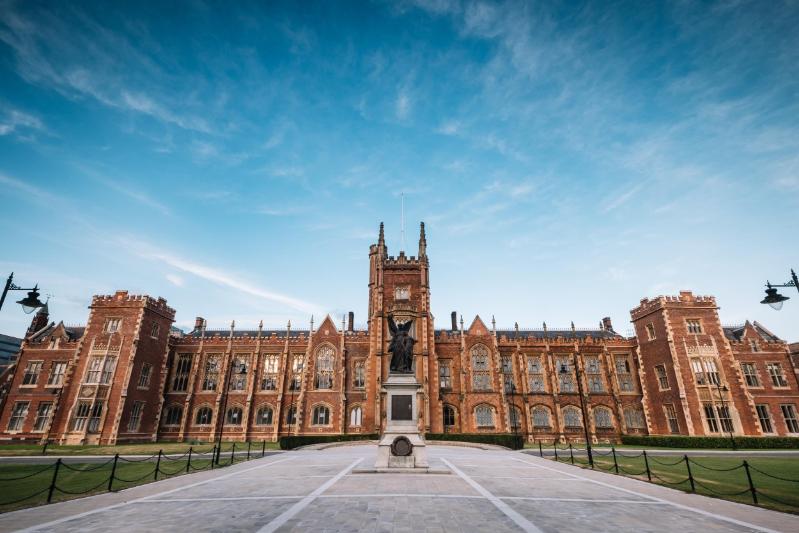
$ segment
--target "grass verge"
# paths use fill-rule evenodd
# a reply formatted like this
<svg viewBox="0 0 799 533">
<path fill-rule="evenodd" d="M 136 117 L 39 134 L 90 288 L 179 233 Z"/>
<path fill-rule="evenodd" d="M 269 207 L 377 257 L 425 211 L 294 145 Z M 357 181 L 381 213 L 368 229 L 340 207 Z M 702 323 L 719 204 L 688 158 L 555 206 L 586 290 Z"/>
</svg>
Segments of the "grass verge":
<svg viewBox="0 0 799 533">
<path fill-rule="evenodd" d="M 685 491 L 747 504 L 755 504 L 742 458 L 726 457 L 689 456 L 690 469 L 694 482 L 692 488 L 685 459 L 680 457 L 647 456 L 646 461 L 643 454 L 627 454 L 617 451 L 615 464 L 611 450 L 594 450 L 594 469 L 627 476 Z M 781 511 L 799 514 L 799 458 L 793 457 L 779 458 L 763 457 L 747 459 L 749 471 L 758 501 L 759 506 Z M 587 457 L 574 455 L 574 464 L 588 468 Z M 571 463 L 571 456 L 567 450 L 559 452 L 559 462 Z M 647 461 L 649 466 L 649 475 L 647 475 Z"/>
</svg>

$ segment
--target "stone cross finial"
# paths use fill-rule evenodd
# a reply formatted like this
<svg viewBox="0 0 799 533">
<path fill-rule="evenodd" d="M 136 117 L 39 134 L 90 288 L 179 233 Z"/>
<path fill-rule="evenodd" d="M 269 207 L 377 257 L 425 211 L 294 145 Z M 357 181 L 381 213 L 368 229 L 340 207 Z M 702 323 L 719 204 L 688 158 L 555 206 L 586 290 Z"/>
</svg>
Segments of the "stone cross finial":
<svg viewBox="0 0 799 533">
<path fill-rule="evenodd" d="M 425 226 L 424 222 L 420 222 L 420 235 L 419 242 L 418 257 L 421 258 L 426 256 L 426 241 Z"/>
</svg>

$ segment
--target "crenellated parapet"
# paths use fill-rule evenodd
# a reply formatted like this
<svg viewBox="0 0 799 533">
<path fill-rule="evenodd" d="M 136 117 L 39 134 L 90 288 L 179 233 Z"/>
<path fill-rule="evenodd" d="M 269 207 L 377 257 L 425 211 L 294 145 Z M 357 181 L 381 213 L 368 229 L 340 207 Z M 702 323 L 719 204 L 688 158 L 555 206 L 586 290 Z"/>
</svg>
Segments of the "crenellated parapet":
<svg viewBox="0 0 799 533">
<path fill-rule="evenodd" d="M 146 295 L 141 295 L 129 294 L 128 291 L 121 290 L 112 295 L 93 295 L 91 307 L 101 308 L 120 307 L 140 307 L 160 314 L 174 321 L 176 310 L 167 305 L 167 300 L 161 297 L 156 298 Z"/>
<path fill-rule="evenodd" d="M 717 306 L 715 297 L 711 296 L 694 295 L 691 291 L 681 291 L 679 295 L 663 295 L 653 298 L 642 298 L 638 306 L 631 310 L 631 316 L 634 321 L 659 310 L 672 306 L 684 306 L 716 308 Z"/>
</svg>

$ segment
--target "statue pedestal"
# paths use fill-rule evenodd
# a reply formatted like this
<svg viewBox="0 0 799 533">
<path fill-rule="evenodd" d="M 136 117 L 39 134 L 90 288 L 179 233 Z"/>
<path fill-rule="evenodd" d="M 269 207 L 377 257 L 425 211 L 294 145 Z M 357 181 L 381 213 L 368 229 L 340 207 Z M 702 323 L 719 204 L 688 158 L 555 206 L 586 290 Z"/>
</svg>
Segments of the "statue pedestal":
<svg viewBox="0 0 799 533">
<path fill-rule="evenodd" d="M 429 467 L 424 440 L 418 429 L 418 417 L 417 394 L 421 387 L 414 374 L 390 374 L 388 378 L 383 384 L 382 391 L 385 395 L 387 410 L 387 422 L 385 430 L 379 442 L 375 469 L 382 470 L 422 470 L 427 471 Z"/>
</svg>

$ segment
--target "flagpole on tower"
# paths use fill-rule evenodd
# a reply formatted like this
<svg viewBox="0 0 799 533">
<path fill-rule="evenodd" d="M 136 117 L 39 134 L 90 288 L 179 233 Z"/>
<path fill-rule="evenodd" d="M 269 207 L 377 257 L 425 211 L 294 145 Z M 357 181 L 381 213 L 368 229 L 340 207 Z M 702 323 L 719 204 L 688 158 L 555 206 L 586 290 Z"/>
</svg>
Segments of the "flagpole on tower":
<svg viewBox="0 0 799 533">
<path fill-rule="evenodd" d="M 404 208 L 404 191 L 401 195 L 401 251 L 404 251 L 405 245 L 405 231 Z"/>
</svg>

